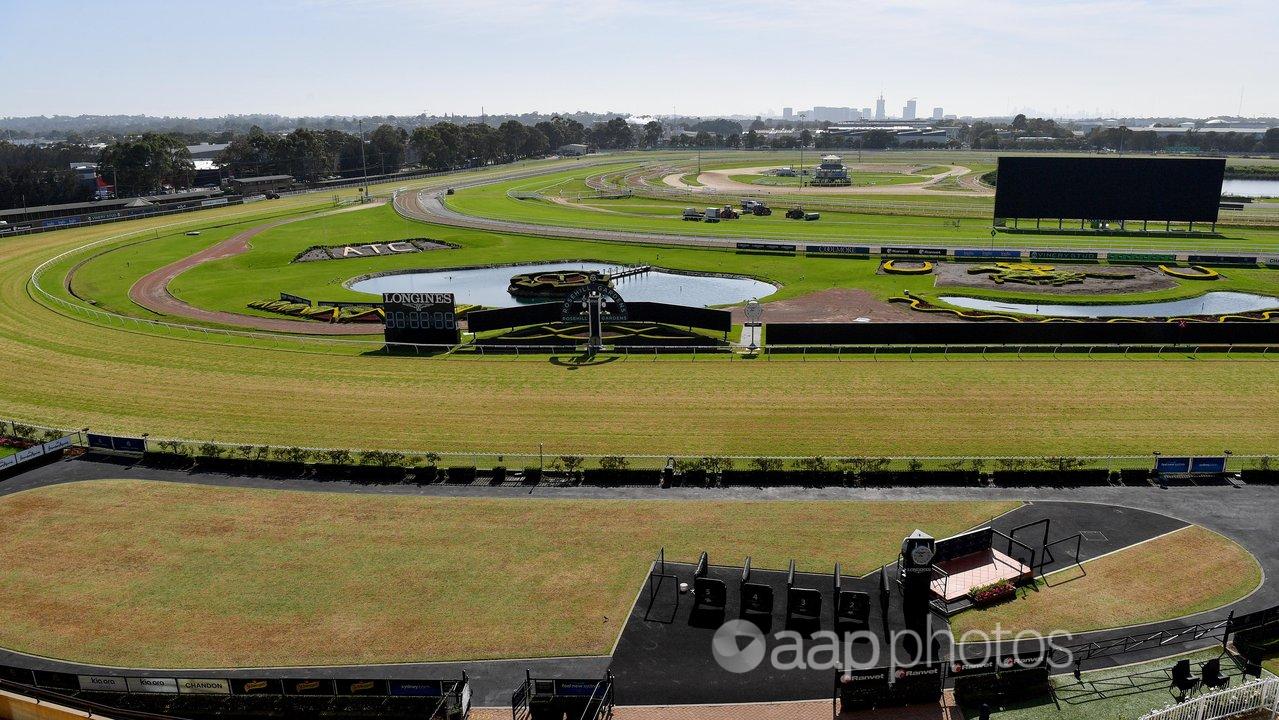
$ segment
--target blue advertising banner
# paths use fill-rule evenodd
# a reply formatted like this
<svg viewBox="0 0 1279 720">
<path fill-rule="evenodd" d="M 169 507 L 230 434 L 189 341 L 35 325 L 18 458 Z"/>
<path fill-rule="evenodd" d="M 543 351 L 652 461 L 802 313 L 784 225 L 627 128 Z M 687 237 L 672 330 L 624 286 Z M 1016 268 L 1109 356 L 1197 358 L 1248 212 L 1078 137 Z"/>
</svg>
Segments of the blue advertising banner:
<svg viewBox="0 0 1279 720">
<path fill-rule="evenodd" d="M 1165 473 L 1180 474 L 1190 472 L 1191 458 L 1187 457 L 1161 457 L 1156 460 L 1155 471 L 1159 473 Z"/>
<path fill-rule="evenodd" d="M 443 694 L 442 682 L 437 680 L 389 680 L 389 695 L 396 696 L 439 697 Z"/>
<path fill-rule="evenodd" d="M 1223 455 L 1216 457 L 1197 457 L 1192 459 L 1190 470 L 1191 473 L 1220 474 L 1226 472 L 1226 459 Z"/>
</svg>

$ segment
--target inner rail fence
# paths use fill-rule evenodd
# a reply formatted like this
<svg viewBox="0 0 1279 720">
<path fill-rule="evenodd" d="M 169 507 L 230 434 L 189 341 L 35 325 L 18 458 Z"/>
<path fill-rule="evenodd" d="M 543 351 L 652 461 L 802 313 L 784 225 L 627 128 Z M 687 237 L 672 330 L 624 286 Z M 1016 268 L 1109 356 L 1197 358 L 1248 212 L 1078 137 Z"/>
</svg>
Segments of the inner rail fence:
<svg viewBox="0 0 1279 720">
<path fill-rule="evenodd" d="M 1257 720 L 1273 720 L 1279 717 L 1279 678 L 1266 678 L 1245 683 L 1239 686 L 1200 695 L 1180 704 L 1174 704 L 1162 709 L 1154 710 L 1142 716 L 1141 720 L 1223 720 L 1227 718 L 1251 718 Z"/>
<path fill-rule="evenodd" d="M 414 449 L 299 446 L 245 439 L 235 441 L 170 437 L 117 429 L 51 426 L 17 419 L 0 419 L 0 437 L 36 443 L 70 436 L 72 446 L 89 447 L 88 434 L 137 437 L 147 452 L 186 456 L 193 461 L 210 458 L 346 464 L 368 467 L 391 466 L 406 469 L 436 467 L 443 473 L 450 468 L 509 469 L 508 479 L 530 470 L 554 472 L 570 480 L 580 480 L 583 472 L 599 470 L 655 473 L 667 467 L 682 475 L 727 476 L 736 470 L 772 473 L 787 470 L 807 472 L 819 480 L 836 484 L 841 478 L 846 482 L 889 474 L 940 473 L 956 479 L 955 486 L 974 486 L 978 475 L 1052 473 L 1152 471 L 1156 455 L 1091 455 L 1069 456 L 1020 455 L 890 455 L 837 456 L 666 454 L 640 453 L 610 454 L 587 453 L 572 448 L 539 446 L 531 449 L 488 449 L 437 451 Z M 1279 454 L 1228 454 L 1227 472 L 1273 472 L 1279 469 Z M 1168 457 L 1195 454 L 1181 449 L 1160 454 Z M 1221 451 L 1211 451 L 1200 455 L 1215 455 Z"/>
</svg>

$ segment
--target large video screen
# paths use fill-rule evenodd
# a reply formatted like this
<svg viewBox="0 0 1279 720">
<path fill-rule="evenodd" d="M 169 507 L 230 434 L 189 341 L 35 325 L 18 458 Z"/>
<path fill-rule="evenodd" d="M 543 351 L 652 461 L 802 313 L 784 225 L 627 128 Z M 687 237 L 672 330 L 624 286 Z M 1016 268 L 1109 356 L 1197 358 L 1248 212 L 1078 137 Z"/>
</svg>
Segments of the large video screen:
<svg viewBox="0 0 1279 720">
<path fill-rule="evenodd" d="M 1094 220 L 1142 220 L 1216 222 L 1225 166 L 1225 159 L 1068 157 L 999 157 L 997 187 L 994 216 L 998 218 L 1060 218 Z"/>
</svg>

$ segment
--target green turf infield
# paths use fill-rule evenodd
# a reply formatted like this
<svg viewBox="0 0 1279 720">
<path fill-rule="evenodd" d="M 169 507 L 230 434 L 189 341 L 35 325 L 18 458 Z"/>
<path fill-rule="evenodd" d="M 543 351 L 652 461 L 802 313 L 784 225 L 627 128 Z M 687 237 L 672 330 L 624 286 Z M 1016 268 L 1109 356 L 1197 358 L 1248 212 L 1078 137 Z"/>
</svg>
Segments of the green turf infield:
<svg viewBox="0 0 1279 720">
<path fill-rule="evenodd" d="M 705 549 L 717 563 L 739 563 L 749 554 L 758 568 L 784 568 L 793 557 L 804 571 L 827 572 L 839 561 L 848 573 L 864 574 L 893 559 L 902 537 L 919 526 L 940 537 L 980 524 L 1018 505 L 1011 502 L 743 502 L 438 498 L 221 488 L 139 481 L 102 481 L 49 487 L 0 498 L 0 647 L 76 661 L 139 667 L 208 667 L 358 663 L 598 654 L 609 654 L 656 553 L 664 545 L 669 560 L 693 560 Z"/>
<path fill-rule="evenodd" d="M 890 357 L 813 356 L 751 360 L 724 357 L 617 358 L 586 368 L 557 357 L 425 359 L 365 355 L 376 346 L 282 343 L 177 331 L 159 336 L 154 328 L 116 319 L 92 321 L 47 307 L 26 284 L 35 265 L 66 250 L 103 238 L 121 238 L 53 264 L 41 286 L 65 300 L 155 317 L 128 302 L 127 292 L 135 278 L 250 225 L 333 207 L 330 196 L 307 195 L 251 205 L 0 240 L 0 415 L 40 424 L 235 442 L 444 451 L 535 452 L 540 442 L 552 454 L 894 455 L 898 456 L 1147 454 L 1153 447 L 1200 452 L 1268 453 L 1279 440 L 1279 402 L 1270 360 L 1247 354 L 1187 356 L 1140 354 L 1088 357 L 1014 353 L 958 358 L 937 353 Z M 252 252 L 183 274 L 171 286 L 178 297 L 204 306 L 250 312 L 244 305 L 283 292 L 357 298 L 340 284 L 359 274 L 383 269 L 579 258 L 750 274 L 783 286 L 772 299 L 794 298 L 825 288 L 860 287 L 881 298 L 907 289 L 928 296 L 931 278 L 878 275 L 875 261 L 741 254 L 728 251 L 553 240 L 436 227 L 405 221 L 384 207 L 281 226 L 255 237 Z M 387 258 L 289 265 L 286 260 L 310 244 L 425 236 L 457 242 L 463 248 Z M 1259 270 L 1229 270 L 1215 287 L 1273 293 L 1279 274 Z M 1202 283 L 1182 283 L 1173 289 L 1124 299 L 1184 296 L 1208 290 Z M 420 182 L 440 188 L 453 177 Z M 62 282 L 75 269 L 71 290 Z"/>
</svg>

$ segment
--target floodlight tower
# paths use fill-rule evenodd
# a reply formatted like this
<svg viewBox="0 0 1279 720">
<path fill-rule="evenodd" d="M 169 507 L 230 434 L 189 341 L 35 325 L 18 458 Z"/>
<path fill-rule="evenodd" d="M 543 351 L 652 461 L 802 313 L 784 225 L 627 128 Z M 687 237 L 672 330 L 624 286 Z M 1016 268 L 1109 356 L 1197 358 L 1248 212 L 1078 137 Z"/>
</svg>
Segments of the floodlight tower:
<svg viewBox="0 0 1279 720">
<path fill-rule="evenodd" d="M 799 138 L 800 158 L 800 166 L 798 179 L 799 181 L 799 188 L 798 192 L 802 192 L 804 184 L 804 145 L 802 140 L 803 126 L 804 120 L 806 117 L 806 112 L 801 112 L 797 114 L 800 120 L 799 126 L 800 128 Z"/>
</svg>

